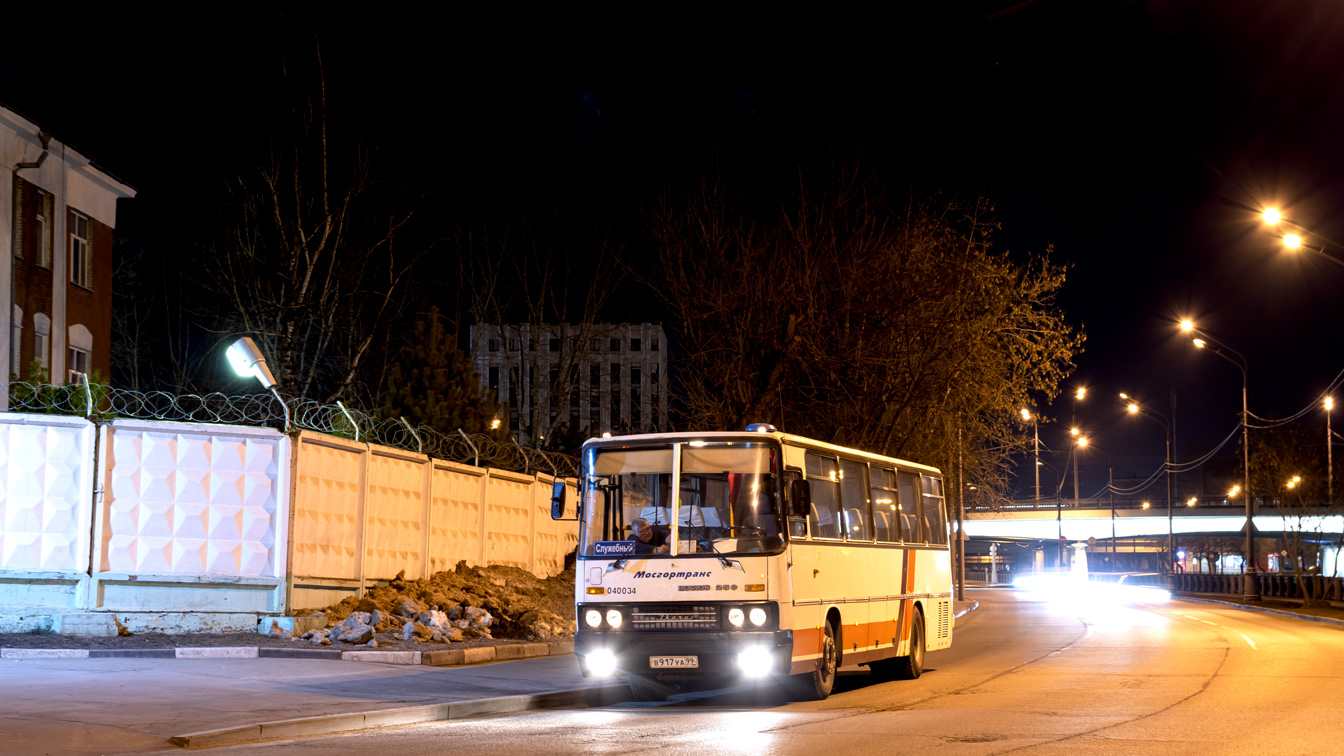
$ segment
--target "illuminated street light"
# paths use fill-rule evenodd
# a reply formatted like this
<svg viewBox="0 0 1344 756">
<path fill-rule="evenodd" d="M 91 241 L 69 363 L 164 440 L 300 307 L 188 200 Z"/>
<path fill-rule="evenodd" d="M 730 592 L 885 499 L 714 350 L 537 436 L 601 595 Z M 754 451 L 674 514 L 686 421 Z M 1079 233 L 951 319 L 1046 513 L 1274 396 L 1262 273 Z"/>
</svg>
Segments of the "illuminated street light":
<svg viewBox="0 0 1344 756">
<path fill-rule="evenodd" d="M 252 377 L 259 381 L 265 389 L 270 390 L 280 403 L 285 415 L 285 433 L 289 433 L 291 425 L 289 408 L 276 389 L 277 383 L 262 354 L 253 339 L 249 337 L 240 337 L 226 348 L 226 356 L 237 374 L 241 377 Z"/>
<path fill-rule="evenodd" d="M 1172 510 L 1172 462 L 1171 453 L 1173 429 L 1166 416 L 1154 411 L 1141 408 L 1139 404 L 1125 393 L 1121 393 L 1120 397 L 1128 401 L 1126 409 L 1129 414 L 1144 417 L 1161 425 L 1164 431 L 1165 455 L 1164 465 L 1167 486 L 1166 497 L 1169 529 L 1167 551 L 1169 557 L 1173 559 L 1176 552 L 1174 533 L 1174 522 Z M 1173 393 L 1172 412 L 1174 417 L 1175 406 Z"/>
<path fill-rule="evenodd" d="M 1081 448 L 1085 448 L 1088 444 L 1088 439 L 1084 436 L 1079 436 L 1077 440 L 1077 445 Z"/>
<path fill-rule="evenodd" d="M 1274 207 L 1267 207 L 1261 214 L 1263 221 L 1270 225 L 1276 225 L 1282 220 L 1282 216 L 1279 210 Z"/>
<path fill-rule="evenodd" d="M 1326 412 L 1326 438 L 1327 460 L 1327 477 L 1328 481 L 1327 492 L 1327 504 L 1333 507 L 1333 472 L 1331 418 L 1331 412 L 1333 408 L 1333 398 L 1328 396 L 1324 400 L 1324 408 Z"/>
<path fill-rule="evenodd" d="M 1246 536 L 1245 547 L 1246 561 L 1243 584 L 1243 600 L 1251 602 L 1260 600 L 1259 584 L 1256 575 L 1256 568 L 1253 511 L 1254 504 L 1251 493 L 1249 471 L 1249 448 L 1248 373 L 1246 360 L 1240 353 L 1196 328 L 1191 320 L 1187 319 L 1181 322 L 1182 330 L 1200 336 L 1192 341 L 1197 348 L 1206 349 L 1238 367 L 1243 377 L 1242 397 L 1243 465 L 1243 485 L 1241 489 L 1245 495 L 1245 528 Z"/>
<path fill-rule="evenodd" d="M 1282 237 L 1285 247 L 1290 250 L 1296 250 L 1302 247 L 1302 240 L 1301 235 L 1290 233 Z"/>
<path fill-rule="evenodd" d="M 1028 409 L 1023 408 L 1019 411 L 1023 420 L 1032 422 L 1033 427 L 1035 486 L 1035 498 L 1038 502 L 1041 498 L 1040 479 L 1040 447 L 1038 427 L 1038 418 L 1031 413 Z"/>
<path fill-rule="evenodd" d="M 1240 493 L 1241 489 L 1241 485 L 1234 485 L 1228 492 L 1228 498 L 1234 498 Z"/>
</svg>

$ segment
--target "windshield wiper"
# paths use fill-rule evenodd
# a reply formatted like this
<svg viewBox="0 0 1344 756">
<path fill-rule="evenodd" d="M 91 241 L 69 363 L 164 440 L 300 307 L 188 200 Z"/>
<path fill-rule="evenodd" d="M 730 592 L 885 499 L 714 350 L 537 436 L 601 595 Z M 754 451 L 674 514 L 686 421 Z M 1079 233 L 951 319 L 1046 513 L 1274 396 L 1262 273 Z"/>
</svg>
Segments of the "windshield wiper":
<svg viewBox="0 0 1344 756">
<path fill-rule="evenodd" d="M 617 560 L 608 566 L 603 574 L 604 575 L 613 571 L 622 570 L 625 568 L 627 561 L 626 557 Z"/>
<path fill-rule="evenodd" d="M 716 555 L 717 558 L 723 569 L 731 569 L 735 568 L 741 571 L 746 572 L 739 561 L 731 560 L 724 556 Z"/>
</svg>

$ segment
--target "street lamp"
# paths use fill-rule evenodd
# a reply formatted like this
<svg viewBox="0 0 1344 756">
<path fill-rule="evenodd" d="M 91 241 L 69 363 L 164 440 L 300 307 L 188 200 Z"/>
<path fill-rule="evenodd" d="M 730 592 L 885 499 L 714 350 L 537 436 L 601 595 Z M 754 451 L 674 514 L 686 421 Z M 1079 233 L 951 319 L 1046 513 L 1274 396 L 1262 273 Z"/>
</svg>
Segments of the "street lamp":
<svg viewBox="0 0 1344 756">
<path fill-rule="evenodd" d="M 1024 407 L 1019 411 L 1023 420 L 1032 422 L 1033 427 L 1035 484 L 1035 500 L 1039 501 L 1041 497 L 1040 492 L 1040 446 L 1038 428 L 1038 419 Z"/>
<path fill-rule="evenodd" d="M 1313 244 L 1319 244 L 1319 250 L 1307 245 L 1302 234 L 1310 232 L 1304 226 L 1285 217 L 1280 209 L 1276 207 L 1266 207 L 1260 214 L 1262 221 L 1269 226 L 1287 225 L 1303 233 L 1290 232 L 1283 234 L 1281 239 L 1286 249 L 1293 252 L 1303 249 L 1313 252 L 1326 259 L 1344 267 L 1344 261 L 1325 252 L 1327 243 L 1337 248 L 1341 246 L 1338 242 L 1334 242 L 1323 237 L 1318 234 L 1308 234 L 1314 238 Z"/>
<path fill-rule="evenodd" d="M 1333 406 L 1333 398 L 1328 396 L 1324 400 L 1324 408 L 1326 412 L 1326 436 L 1327 458 L 1327 475 L 1328 483 L 1327 506 L 1333 506 L 1333 473 L 1332 450 L 1331 413 Z"/>
<path fill-rule="evenodd" d="M 1246 562 L 1243 585 L 1243 599 L 1247 601 L 1258 601 L 1260 597 L 1258 582 L 1256 578 L 1253 509 L 1249 475 L 1249 417 L 1247 396 L 1248 372 L 1245 358 L 1240 353 L 1215 339 L 1210 335 L 1196 328 L 1190 319 L 1183 319 L 1180 324 L 1181 330 L 1197 335 L 1192 341 L 1196 349 L 1206 349 L 1238 367 L 1243 377 L 1243 386 L 1242 395 L 1243 403 L 1242 416 L 1244 477 L 1242 491 L 1245 496 Z M 1230 352 L 1236 359 L 1225 353 Z"/>
<path fill-rule="evenodd" d="M 289 433 L 291 425 L 289 408 L 276 389 L 276 381 L 259 349 L 251 337 L 240 337 L 227 348 L 226 354 L 236 373 L 241 377 L 252 377 L 258 380 L 264 388 L 270 390 L 281 404 L 285 417 L 285 432 Z"/>
<path fill-rule="evenodd" d="M 1160 424 L 1164 429 L 1164 440 L 1166 447 L 1166 455 L 1164 465 L 1167 487 L 1167 507 L 1169 526 L 1168 549 L 1169 558 L 1168 567 L 1172 564 L 1175 555 L 1173 517 L 1172 509 L 1171 444 L 1172 428 L 1166 417 L 1156 411 L 1145 409 L 1125 394 L 1121 392 L 1120 397 L 1129 401 L 1126 408 L 1129 414 L 1144 417 Z"/>
</svg>

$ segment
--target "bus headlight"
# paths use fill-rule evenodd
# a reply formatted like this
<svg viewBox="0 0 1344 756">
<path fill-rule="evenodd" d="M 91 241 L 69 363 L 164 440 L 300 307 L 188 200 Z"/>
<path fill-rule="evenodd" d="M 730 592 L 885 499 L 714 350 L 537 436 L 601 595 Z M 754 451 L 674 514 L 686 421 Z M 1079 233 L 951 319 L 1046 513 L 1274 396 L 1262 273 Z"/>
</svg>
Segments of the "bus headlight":
<svg viewBox="0 0 1344 756">
<path fill-rule="evenodd" d="M 588 609 L 585 614 L 585 623 L 591 628 L 596 628 L 600 626 L 602 619 L 601 613 L 595 609 Z"/>
<path fill-rule="evenodd" d="M 733 607 L 728 612 L 728 620 L 733 627 L 739 628 L 743 625 L 745 618 L 743 610 L 738 607 Z"/>
<path fill-rule="evenodd" d="M 615 609 L 611 609 L 606 612 L 606 619 L 609 626 L 613 629 L 617 629 L 621 627 L 623 619 L 621 612 Z"/>
<path fill-rule="evenodd" d="M 753 647 L 744 650 L 739 653 L 737 658 L 738 666 L 744 674 L 750 677 L 760 677 L 768 674 L 771 668 L 772 660 L 770 652 L 766 649 L 761 647 Z"/>
<path fill-rule="evenodd" d="M 600 677 L 610 676 L 616 670 L 617 662 L 615 655 L 609 650 L 605 649 L 599 649 L 590 652 L 585 659 L 590 673 L 595 676 Z"/>
<path fill-rule="evenodd" d="M 750 610 L 749 617 L 752 624 L 757 627 L 763 626 L 766 622 L 768 618 L 767 612 L 763 608 L 755 607 Z"/>
</svg>

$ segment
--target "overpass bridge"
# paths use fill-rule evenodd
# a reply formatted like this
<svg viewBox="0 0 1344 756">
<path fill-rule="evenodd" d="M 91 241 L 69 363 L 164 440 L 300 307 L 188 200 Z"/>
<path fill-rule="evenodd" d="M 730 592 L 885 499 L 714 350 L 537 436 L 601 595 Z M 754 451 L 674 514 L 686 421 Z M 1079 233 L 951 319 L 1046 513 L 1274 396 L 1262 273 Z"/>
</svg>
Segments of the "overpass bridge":
<svg viewBox="0 0 1344 756">
<path fill-rule="evenodd" d="M 1174 506 L 1169 520 L 1165 504 L 1145 508 L 1127 502 L 1111 508 L 1110 504 L 1066 499 L 1006 503 L 995 511 L 969 510 L 965 513 L 966 555 L 968 571 L 991 563 L 1017 565 L 1017 569 L 1039 566 L 1044 555 L 1055 565 L 1068 564 L 1065 545 L 1085 545 L 1091 562 L 1115 568 L 1154 570 L 1163 569 L 1169 531 L 1174 537 L 1179 555 L 1193 538 L 1220 537 L 1234 539 L 1244 538 L 1245 516 L 1244 505 Z M 1336 509 L 1323 509 L 1320 515 L 1283 514 L 1271 503 L 1263 503 L 1253 517 L 1263 569 L 1264 555 L 1279 551 L 1278 538 L 1287 531 L 1297 532 L 1310 539 L 1338 542 L 1344 532 L 1344 516 Z M 992 557 L 990 544 L 1003 544 Z"/>
</svg>

